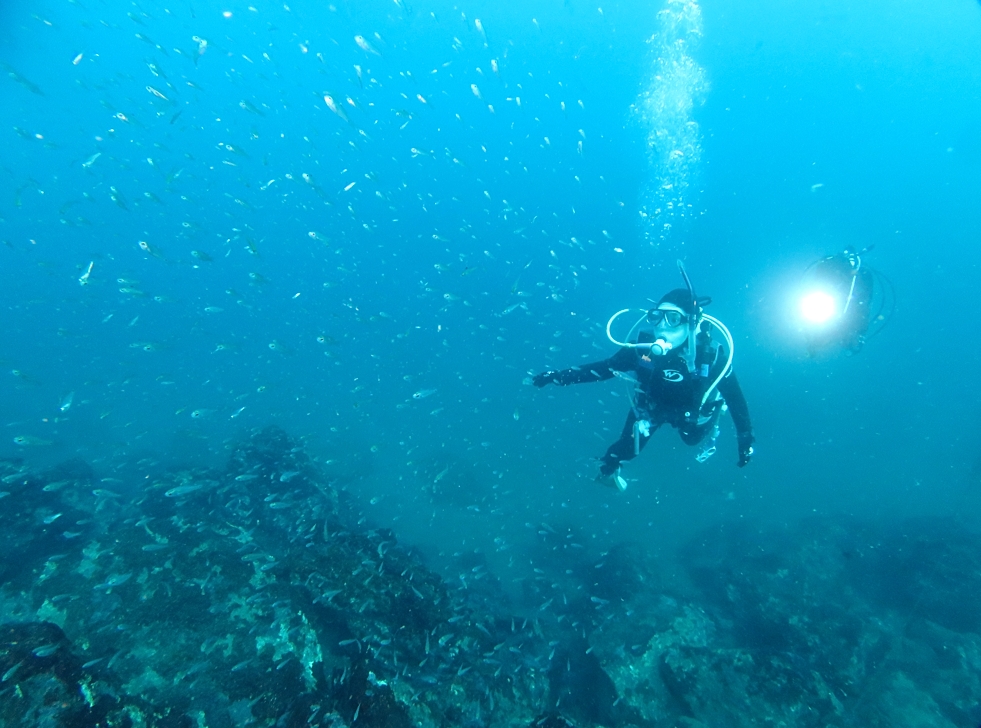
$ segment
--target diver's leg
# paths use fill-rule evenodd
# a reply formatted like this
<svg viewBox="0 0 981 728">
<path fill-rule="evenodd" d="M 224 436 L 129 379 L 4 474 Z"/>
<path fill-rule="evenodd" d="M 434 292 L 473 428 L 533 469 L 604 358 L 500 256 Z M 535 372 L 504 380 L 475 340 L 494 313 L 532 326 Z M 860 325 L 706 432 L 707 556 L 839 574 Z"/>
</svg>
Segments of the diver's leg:
<svg viewBox="0 0 981 728">
<path fill-rule="evenodd" d="M 722 413 L 726 408 L 726 404 L 720 404 L 708 417 L 702 418 L 689 429 L 685 428 L 680 431 L 682 441 L 689 446 L 699 446 L 699 451 L 695 459 L 702 463 L 716 453 L 716 441 L 720 431 L 719 422 Z"/>
<path fill-rule="evenodd" d="M 715 454 L 717 450 L 716 443 L 720 430 L 716 419 L 716 423 L 705 436 L 699 445 L 699 451 L 694 458 L 700 463 L 703 463 Z"/>
<path fill-rule="evenodd" d="M 647 420 L 639 420 L 632 409 L 628 414 L 620 438 L 608 448 L 601 460 L 600 477 L 612 475 L 619 467 L 621 462 L 633 459 L 646 445 L 657 426 L 652 424 Z"/>
</svg>

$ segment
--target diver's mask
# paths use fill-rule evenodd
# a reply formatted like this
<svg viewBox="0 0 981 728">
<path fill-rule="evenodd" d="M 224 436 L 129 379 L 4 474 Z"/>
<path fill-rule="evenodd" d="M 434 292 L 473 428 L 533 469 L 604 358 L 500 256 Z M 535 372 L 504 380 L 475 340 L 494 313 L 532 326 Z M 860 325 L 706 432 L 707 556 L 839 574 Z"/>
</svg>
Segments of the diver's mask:
<svg viewBox="0 0 981 728">
<path fill-rule="evenodd" d="M 677 327 L 683 322 L 687 322 L 688 317 L 683 311 L 672 309 L 653 308 L 647 312 L 647 321 L 656 327 L 664 326 L 668 328 L 673 328 Z"/>
<path fill-rule="evenodd" d="M 689 328 L 688 324 L 690 317 L 683 311 L 670 304 L 661 304 L 661 306 L 648 310 L 645 321 L 653 327 L 652 335 L 654 340 L 651 346 L 651 354 L 657 356 L 666 354 L 670 350 L 680 347 L 684 344 L 689 335 Z"/>
</svg>

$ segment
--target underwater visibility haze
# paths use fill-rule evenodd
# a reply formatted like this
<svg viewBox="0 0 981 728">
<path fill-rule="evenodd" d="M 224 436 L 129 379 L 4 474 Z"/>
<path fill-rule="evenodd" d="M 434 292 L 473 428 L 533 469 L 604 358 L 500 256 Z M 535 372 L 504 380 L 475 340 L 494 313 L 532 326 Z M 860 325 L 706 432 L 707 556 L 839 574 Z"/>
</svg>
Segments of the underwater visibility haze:
<svg viewBox="0 0 981 728">
<path fill-rule="evenodd" d="M 443 2 L 392 0 L 250 3 L 45 0 L 0 3 L 0 726 L 974 726 L 981 724 L 981 357 L 975 344 L 981 262 L 981 4 L 972 0 Z M 680 261 L 749 404 L 750 434 L 723 411 L 715 455 L 699 462 L 670 425 L 616 473 L 621 489 L 598 483 L 599 459 L 620 434 L 637 382 L 624 375 L 571 387 L 545 386 L 553 374 L 608 359 L 608 322 L 619 310 L 647 310 L 673 289 L 685 290 Z M 875 276 L 865 345 L 815 347 L 799 302 L 818 262 L 848 250 Z M 610 336 L 627 337 L 628 315 L 611 323 Z"/>
</svg>

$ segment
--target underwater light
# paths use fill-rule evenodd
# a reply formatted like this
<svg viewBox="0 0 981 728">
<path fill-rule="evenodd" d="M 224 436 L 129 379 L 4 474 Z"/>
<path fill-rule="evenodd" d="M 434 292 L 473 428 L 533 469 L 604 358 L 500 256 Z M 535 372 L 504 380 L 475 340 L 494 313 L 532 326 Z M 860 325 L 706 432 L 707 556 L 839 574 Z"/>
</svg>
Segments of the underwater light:
<svg viewBox="0 0 981 728">
<path fill-rule="evenodd" d="M 837 307 L 835 298 L 831 295 L 823 291 L 814 291 L 804 296 L 801 300 L 800 307 L 802 316 L 808 321 L 815 324 L 827 323 L 836 313 Z"/>
</svg>

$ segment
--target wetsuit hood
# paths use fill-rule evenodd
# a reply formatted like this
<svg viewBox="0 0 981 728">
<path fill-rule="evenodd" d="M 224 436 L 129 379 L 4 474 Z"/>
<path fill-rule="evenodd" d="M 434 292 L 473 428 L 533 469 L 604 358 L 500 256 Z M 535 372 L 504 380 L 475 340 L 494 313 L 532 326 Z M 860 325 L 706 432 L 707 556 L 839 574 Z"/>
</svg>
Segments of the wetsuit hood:
<svg viewBox="0 0 981 728">
<path fill-rule="evenodd" d="M 668 303 L 678 307 L 689 316 L 695 314 L 695 304 L 691 292 L 686 289 L 678 288 L 665 293 L 658 302 L 658 306 Z"/>
</svg>

